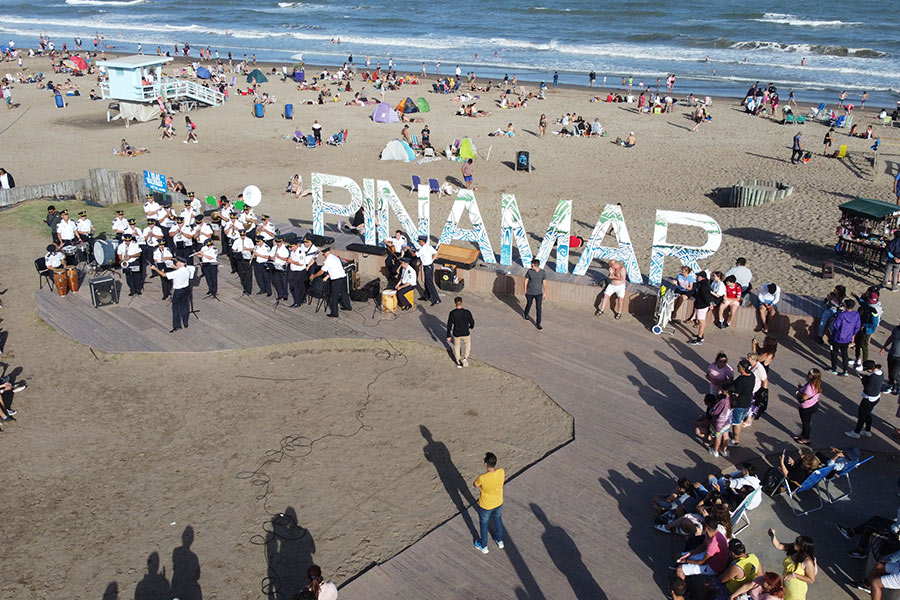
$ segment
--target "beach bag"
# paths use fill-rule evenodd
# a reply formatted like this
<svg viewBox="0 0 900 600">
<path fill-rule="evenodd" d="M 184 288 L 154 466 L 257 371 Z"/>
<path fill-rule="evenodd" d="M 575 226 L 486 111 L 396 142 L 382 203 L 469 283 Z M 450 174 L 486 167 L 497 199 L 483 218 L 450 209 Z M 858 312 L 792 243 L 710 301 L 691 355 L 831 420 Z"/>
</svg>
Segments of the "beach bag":
<svg viewBox="0 0 900 600">
<path fill-rule="evenodd" d="M 778 495 L 783 488 L 781 485 L 784 479 L 782 473 L 776 467 L 770 467 L 763 476 L 761 483 L 761 490 L 767 495 L 771 497 Z"/>
<path fill-rule="evenodd" d="M 765 413 L 768 406 L 769 396 L 767 388 L 760 388 L 754 396 L 753 405 L 751 408 L 751 413 L 754 419 L 760 419 Z"/>
</svg>

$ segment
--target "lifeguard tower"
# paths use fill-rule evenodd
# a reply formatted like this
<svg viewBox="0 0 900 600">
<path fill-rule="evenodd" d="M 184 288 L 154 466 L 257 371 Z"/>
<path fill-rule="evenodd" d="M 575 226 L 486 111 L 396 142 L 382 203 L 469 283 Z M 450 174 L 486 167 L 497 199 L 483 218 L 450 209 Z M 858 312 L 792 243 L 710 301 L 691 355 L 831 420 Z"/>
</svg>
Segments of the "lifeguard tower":
<svg viewBox="0 0 900 600">
<path fill-rule="evenodd" d="M 110 109 L 119 110 L 119 114 L 111 119 L 108 111 L 107 116 L 108 120 L 125 119 L 126 123 L 130 120 L 147 121 L 158 117 L 165 103 L 178 102 L 188 111 L 199 106 L 217 106 L 224 103 L 224 94 L 212 88 L 205 87 L 193 81 L 162 76 L 162 67 L 173 60 L 170 56 L 132 55 L 98 62 L 98 66 L 106 70 L 109 80 L 100 84 L 102 98 L 111 100 Z"/>
</svg>

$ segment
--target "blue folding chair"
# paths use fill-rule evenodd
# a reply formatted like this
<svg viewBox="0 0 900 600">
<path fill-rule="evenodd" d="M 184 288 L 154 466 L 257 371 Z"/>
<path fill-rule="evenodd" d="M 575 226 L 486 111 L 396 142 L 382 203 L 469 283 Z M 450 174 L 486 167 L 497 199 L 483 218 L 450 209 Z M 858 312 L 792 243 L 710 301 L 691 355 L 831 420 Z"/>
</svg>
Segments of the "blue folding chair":
<svg viewBox="0 0 900 600">
<path fill-rule="evenodd" d="M 830 465 L 818 469 L 812 472 L 801 485 L 791 490 L 791 482 L 785 477 L 783 481 L 788 497 L 788 504 L 791 506 L 794 516 L 802 516 L 819 510 L 823 508 L 824 504 L 818 484 L 834 470 L 834 465 Z M 818 506 L 802 511 L 798 495 L 810 490 L 814 490 L 819 501 Z"/>
<path fill-rule="evenodd" d="M 829 499 L 829 503 L 834 503 L 847 497 L 852 493 L 852 486 L 850 476 L 853 470 L 872 459 L 875 456 L 871 456 L 863 460 L 858 459 L 849 463 L 839 472 L 834 473 L 834 476 L 825 480 L 825 490 Z M 837 490 L 836 484 L 840 478 L 846 478 L 848 487 L 847 491 L 839 496 L 835 497 L 830 493 L 830 488 L 833 484 Z"/>
<path fill-rule="evenodd" d="M 760 492 L 760 489 L 756 489 L 747 495 L 737 508 L 733 511 L 731 515 L 732 535 L 735 536 L 750 525 L 750 521 L 747 515 L 748 507 Z M 742 526 L 738 527 L 741 520 L 742 520 L 746 523 Z"/>
<path fill-rule="evenodd" d="M 306 144 L 307 148 L 315 148 L 317 147 L 317 143 L 315 138 L 314 135 L 310 134 L 306 136 Z"/>
<path fill-rule="evenodd" d="M 416 175 L 411 175 L 412 184 L 408 196 L 412 194 L 415 190 L 416 192 L 421 182 L 421 178 Z"/>
<path fill-rule="evenodd" d="M 429 178 L 428 183 L 429 181 L 429 189 L 430 193 L 435 193 L 439 195 L 441 194 L 441 191 L 439 181 L 435 178 Z"/>
</svg>

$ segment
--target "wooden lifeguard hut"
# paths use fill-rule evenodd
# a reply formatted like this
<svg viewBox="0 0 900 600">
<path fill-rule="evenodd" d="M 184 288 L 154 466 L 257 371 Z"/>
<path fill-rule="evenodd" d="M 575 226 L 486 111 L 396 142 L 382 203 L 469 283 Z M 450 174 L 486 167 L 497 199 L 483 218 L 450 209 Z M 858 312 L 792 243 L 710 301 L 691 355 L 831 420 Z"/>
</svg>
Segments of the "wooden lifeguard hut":
<svg viewBox="0 0 900 600">
<path fill-rule="evenodd" d="M 120 111 L 114 118 L 107 113 L 108 120 L 122 119 L 145 121 L 158 117 L 165 102 L 178 102 L 188 111 L 199 106 L 218 106 L 224 103 L 224 96 L 221 92 L 189 80 L 162 76 L 162 67 L 173 60 L 172 57 L 148 55 L 131 55 L 98 62 L 97 65 L 107 73 L 107 81 L 100 83 L 101 94 L 104 99 L 111 100 L 110 109 Z"/>
</svg>

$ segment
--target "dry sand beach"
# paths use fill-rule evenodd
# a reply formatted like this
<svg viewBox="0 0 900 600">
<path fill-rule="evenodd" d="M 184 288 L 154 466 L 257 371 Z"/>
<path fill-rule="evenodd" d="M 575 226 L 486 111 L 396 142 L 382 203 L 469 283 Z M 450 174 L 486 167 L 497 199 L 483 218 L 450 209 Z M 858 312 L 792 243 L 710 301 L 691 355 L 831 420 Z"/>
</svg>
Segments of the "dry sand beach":
<svg viewBox="0 0 900 600">
<path fill-rule="evenodd" d="M 38 219 L 46 200 L 0 213 L 3 340 L 2 364 L 30 375 L 27 400 L 39 408 L 0 435 L 9 483 L 0 490 L 0 502 L 11 507 L 0 536 L 9 552 L 0 581 L 3 598 L 98 598 L 113 585 L 123 599 L 135 595 L 153 551 L 170 578 L 173 566 L 190 588 L 191 552 L 201 557 L 206 598 L 265 598 L 261 575 L 274 569 L 284 591 L 298 589 L 302 575 L 277 568 L 315 558 L 338 584 L 369 565 L 387 559 L 457 512 L 451 488 L 469 483 L 479 472 L 484 439 L 503 443 L 503 465 L 512 474 L 572 439 L 573 420 L 535 383 L 480 362 L 468 370 L 463 384 L 440 350 L 402 341 L 325 341 L 223 353 L 101 355 L 58 334 L 35 315 L 32 259 L 43 254 L 47 236 Z M 521 109 L 499 110 L 496 92 L 480 95 L 479 107 L 492 113 L 485 118 L 458 118 L 452 96 L 430 93 L 430 80 L 385 95 L 393 106 L 406 96 L 427 98 L 432 112 L 424 114 L 435 148 L 469 135 L 484 157 L 475 162 L 476 197 L 497 250 L 501 192 L 515 193 L 529 232 L 540 239 L 559 198 L 573 198 L 573 233 L 587 238 L 605 203 L 621 203 L 641 269 L 648 271 L 654 209 L 707 213 L 719 222 L 725 235 L 719 252 L 702 266 L 725 270 L 738 255 L 748 257 L 756 282 L 776 281 L 788 292 L 823 295 L 839 282 L 861 291 L 864 282 L 840 269 L 834 281 L 819 278 L 822 261 L 831 257 L 839 205 L 855 195 L 892 201 L 891 186 L 900 156 L 895 133 L 886 129 L 876 174 L 872 172 L 870 141 L 838 135 L 836 144 L 849 144 L 851 158 L 841 161 L 815 156 L 809 165 L 790 165 L 790 141 L 799 128 L 744 114 L 735 99 L 714 99 L 711 121 L 694 134 L 686 109 L 644 117 L 628 105 L 591 102 L 587 88 L 561 88 Z M 19 186 L 85 176 L 89 168 L 160 172 L 186 183 L 197 195 L 236 195 L 250 182 L 263 189 L 261 208 L 277 222 L 311 218 L 310 201 L 281 195 L 290 175 L 318 172 L 390 181 L 412 214 L 416 203 L 405 194 L 411 175 L 460 180 L 459 163 L 444 160 L 423 165 L 378 160 L 386 141 L 399 137 L 402 124 L 373 124 L 369 108 L 339 104 L 305 105 L 316 96 L 274 78 L 262 88 L 279 99 L 263 119 L 253 118 L 249 97 L 232 95 L 226 106 L 191 112 L 201 142 L 183 145 L 183 115 L 176 115 L 177 140 L 160 141 L 157 123 L 106 123 L 106 102 L 88 100 L 89 79 L 75 79 L 84 96 L 68 98 L 65 110 L 55 109 L 50 93 L 27 84 L 12 88 L 19 109 L 0 111 L 1 166 L 14 175 Z M 748 178 L 780 180 L 795 187 L 790 198 L 757 208 L 723 209 L 710 194 Z M 551 122 L 568 112 L 599 119 L 610 135 L 600 139 L 537 137 L 538 117 L 544 112 Z M 316 118 L 326 135 L 349 128 L 349 141 L 340 147 L 305 148 L 284 138 L 298 128 L 307 133 Z M 822 124 L 810 123 L 799 129 L 813 154 L 821 154 Z M 452 200 L 432 199 L 432 234 L 437 234 Z M 131 159 L 112 154 L 122 138 L 151 152 Z M 536 170 L 529 175 L 511 169 L 517 150 L 528 150 Z M 669 240 L 701 244 L 697 229 L 672 226 Z M 635 131 L 638 145 L 626 150 L 611 141 Z M 511 122 L 519 133 L 513 138 L 487 136 Z M 50 72 L 48 59 L 29 59 L 28 70 Z M 283 461 L 266 463 L 292 435 Z M 294 103 L 294 121 L 280 118 L 284 102 Z M 860 113 L 857 121 L 863 130 L 874 115 Z M 675 274 L 677 261 L 668 260 L 665 275 Z M 109 220 L 94 219 L 98 229 L 109 229 Z"/>
<path fill-rule="evenodd" d="M 432 110 L 416 117 L 426 120 L 436 149 L 469 135 L 483 157 L 491 147 L 490 160 L 475 161 L 476 197 L 497 251 L 501 192 L 515 193 L 528 230 L 541 238 L 558 199 L 573 198 L 573 233 L 587 238 L 605 203 L 621 203 L 640 266 L 648 272 L 654 209 L 666 209 L 708 214 L 718 221 L 725 235 L 719 252 L 703 266 L 726 270 L 737 256 L 747 256 L 758 282 L 775 280 L 790 292 L 824 294 L 835 283 L 819 279 L 822 261 L 830 257 L 841 203 L 856 196 L 892 201 L 892 176 L 900 159 L 896 131 L 876 124 L 876 134 L 884 136 L 879 162 L 879 176 L 873 184 L 871 141 L 838 134 L 834 145 L 849 144 L 849 160 L 833 160 L 816 156 L 808 166 L 789 164 L 791 137 L 801 130 L 807 148 L 820 155 L 826 127 L 816 122 L 797 127 L 746 115 L 734 99 L 715 99 L 711 121 L 695 133 L 686 107 L 665 115 L 638 115 L 632 105 L 592 102 L 589 88 L 549 90 L 545 101 L 532 101 L 526 108 L 498 109 L 498 91 L 480 95 L 478 107 L 492 112 L 487 118 L 468 118 L 454 115 L 459 106 L 450 95 L 433 94 L 430 79 L 384 95 L 393 106 L 406 97 L 426 97 Z M 370 119 L 372 107 L 344 106 L 353 94 L 342 93 L 340 102 L 306 106 L 318 93 L 302 92 L 274 77 L 261 88 L 279 99 L 263 119 L 254 118 L 250 98 L 233 93 L 224 107 L 192 112 L 201 143 L 183 145 L 183 114 L 176 115 L 176 140 L 160 141 L 156 121 L 126 127 L 120 122 L 106 123 L 106 102 L 86 98 L 92 79 L 77 78 L 83 97 L 68 97 L 65 111 L 54 108 L 51 95 L 33 85 L 18 85 L 13 91 L 22 108 L 0 112 L 5 148 L 3 163 L 21 185 L 81 177 L 92 167 L 139 171 L 145 168 L 182 181 L 199 195 L 227 195 L 233 199 L 249 182 L 261 187 L 264 199 L 260 211 L 270 213 L 275 221 L 311 218 L 310 201 L 280 196 L 290 176 L 299 172 L 307 183 L 312 172 L 389 180 L 414 215 L 415 201 L 406 197 L 411 174 L 460 181 L 460 164 L 447 160 L 421 165 L 378 160 L 386 141 L 400 137 L 402 124 L 377 124 Z M 715 190 L 752 178 L 781 181 L 794 186 L 794 194 L 785 201 L 754 208 L 721 208 L 711 196 Z M 553 121 L 572 111 L 591 121 L 597 116 L 610 135 L 600 139 L 562 138 L 548 133 L 561 129 Z M 298 128 L 308 134 L 314 119 L 318 119 L 326 136 L 348 128 L 349 140 L 344 146 L 307 149 L 284 138 Z M 432 235 L 437 235 L 452 201 L 446 197 L 432 201 Z M 698 229 L 671 227 L 669 240 L 688 244 L 704 242 Z M 149 148 L 150 154 L 128 159 L 111 153 L 124 136 L 133 146 Z M 510 169 L 520 148 L 529 151 L 536 170 L 530 175 Z M 611 143 L 634 130 L 638 146 L 627 150 Z M 511 122 L 519 133 L 513 138 L 486 136 Z M 546 138 L 536 137 L 538 118 L 545 113 L 551 123 Z M 30 71 L 50 71 L 48 58 L 27 60 Z M 874 122 L 872 111 L 855 115 L 861 131 Z M 284 102 L 294 103 L 294 119 L 288 122 L 280 116 Z M 668 260 L 665 274 L 675 275 L 678 264 Z M 352 89 L 366 88 L 370 96 L 378 96 L 357 78 Z M 423 124 L 412 123 L 410 131 L 418 136 Z M 801 105 L 795 112 L 805 114 L 810 107 Z M 343 201 L 334 191 L 330 200 Z M 239 77 L 237 87 L 247 87 Z"/>
</svg>

